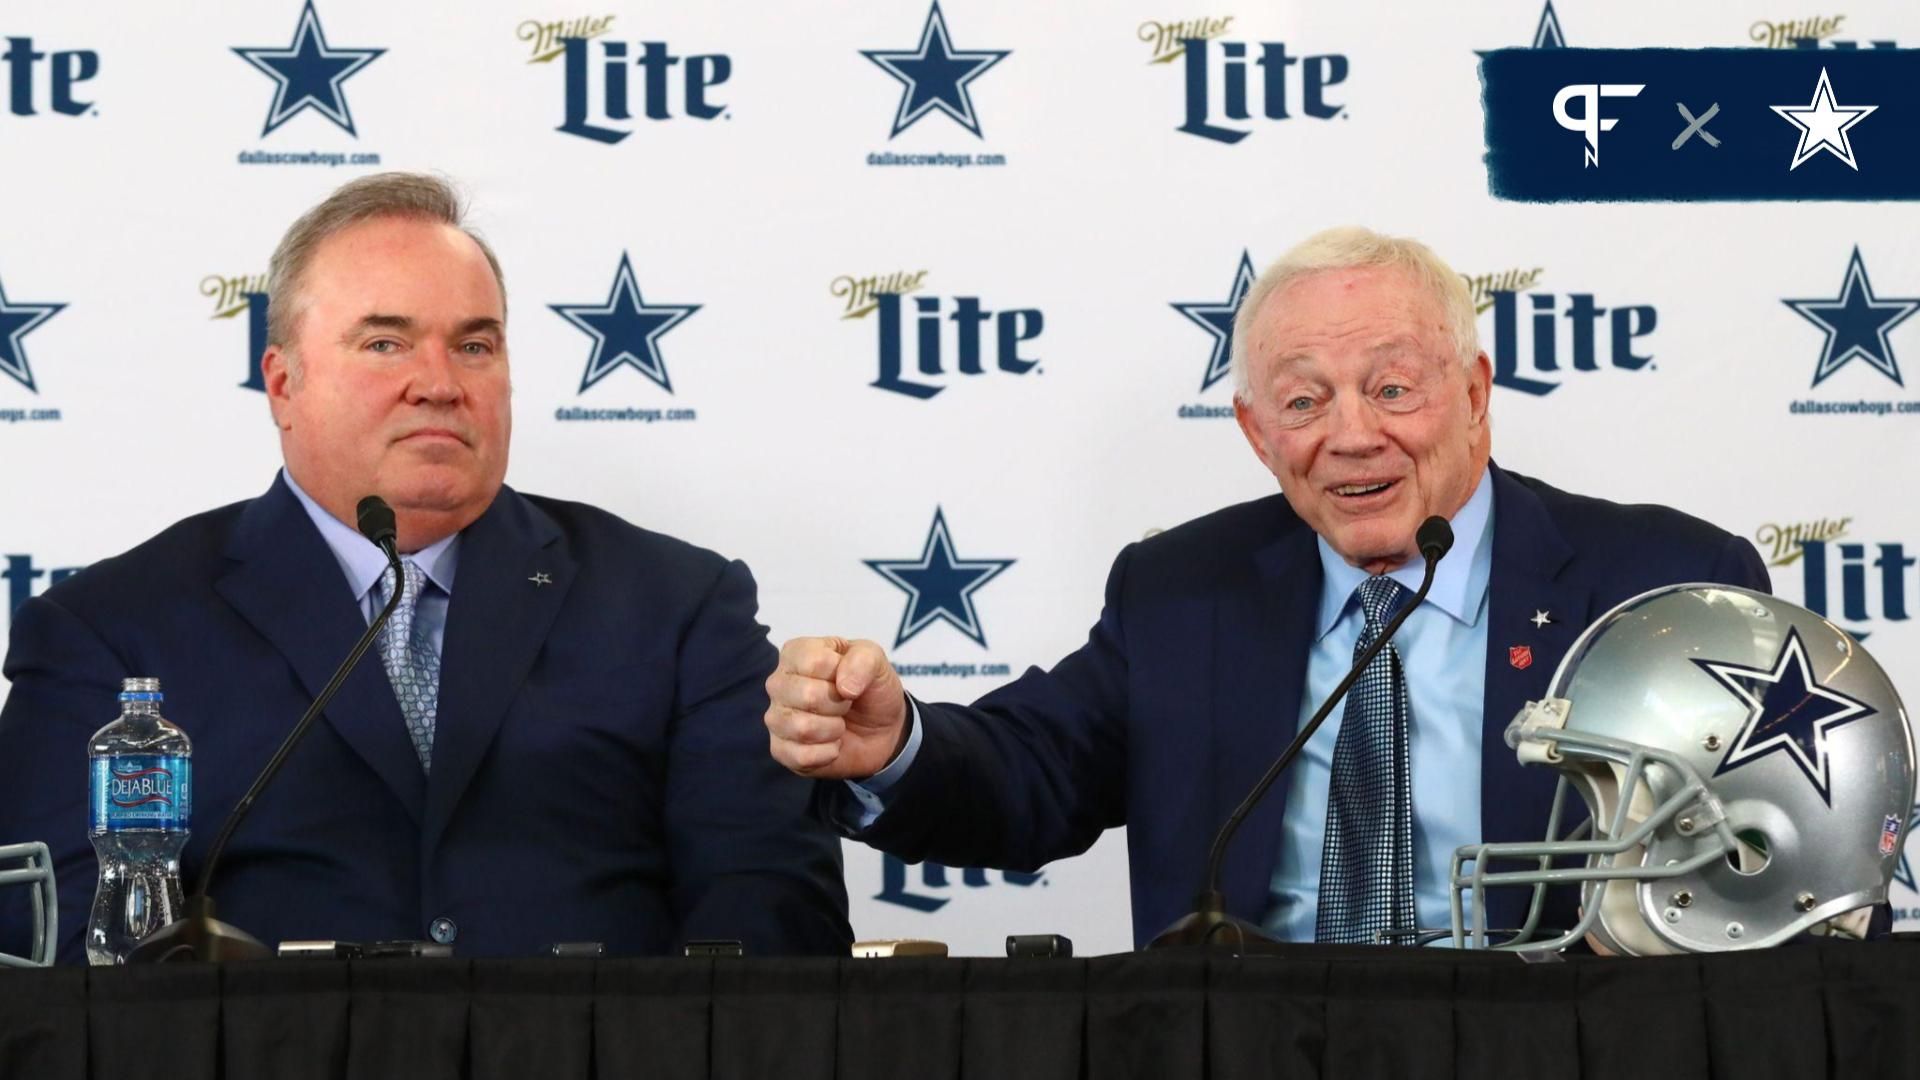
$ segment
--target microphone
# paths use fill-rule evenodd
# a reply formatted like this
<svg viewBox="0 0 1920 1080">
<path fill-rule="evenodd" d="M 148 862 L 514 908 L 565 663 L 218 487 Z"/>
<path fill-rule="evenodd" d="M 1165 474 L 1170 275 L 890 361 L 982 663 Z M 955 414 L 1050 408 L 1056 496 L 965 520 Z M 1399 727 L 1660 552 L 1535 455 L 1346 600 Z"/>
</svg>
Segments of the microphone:
<svg viewBox="0 0 1920 1080">
<path fill-rule="evenodd" d="M 269 958 L 273 951 L 248 933 L 214 918 L 215 906 L 208 892 L 218 863 L 233 833 L 295 747 L 345 681 L 386 624 L 403 594 L 396 586 L 385 605 L 227 817 L 207 854 L 194 890 L 185 900 L 182 917 L 152 933 L 129 953 L 127 963 L 152 963 L 195 960 L 215 962 Z M 385 553 L 396 582 L 402 580 L 394 512 L 380 496 L 368 495 L 357 506 L 357 529 Z"/>
<path fill-rule="evenodd" d="M 1233 938 L 1236 944 L 1277 942 L 1256 925 L 1227 913 L 1219 882 L 1227 846 L 1244 821 L 1319 728 L 1333 708 L 1424 599 L 1432 586 L 1438 561 L 1450 550 L 1454 537 L 1448 521 L 1438 516 L 1429 516 L 1416 530 L 1415 541 L 1425 562 L 1424 578 L 1415 594 L 1386 625 L 1378 638 L 1357 658 L 1350 670 L 1219 829 L 1210 850 L 1205 883 L 1195 902 L 1195 910 L 1175 922 L 1149 943 L 1148 949 L 1194 944 L 1211 944 L 1224 935 Z"/>
</svg>

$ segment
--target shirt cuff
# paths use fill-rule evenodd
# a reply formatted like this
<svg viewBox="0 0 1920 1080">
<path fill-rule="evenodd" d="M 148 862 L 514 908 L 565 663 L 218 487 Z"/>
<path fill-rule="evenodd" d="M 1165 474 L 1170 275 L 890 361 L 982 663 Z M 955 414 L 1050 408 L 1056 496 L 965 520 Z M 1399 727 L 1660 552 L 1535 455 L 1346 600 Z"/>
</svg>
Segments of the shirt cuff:
<svg viewBox="0 0 1920 1080">
<path fill-rule="evenodd" d="M 907 721 L 910 730 L 905 744 L 892 761 L 878 773 L 862 781 L 846 780 L 846 784 L 862 810 L 855 823 L 857 828 L 863 831 L 871 826 L 886 808 L 888 791 L 895 786 L 916 758 L 922 741 L 922 726 L 918 713 L 917 704 L 908 696 L 909 714 Z"/>
</svg>

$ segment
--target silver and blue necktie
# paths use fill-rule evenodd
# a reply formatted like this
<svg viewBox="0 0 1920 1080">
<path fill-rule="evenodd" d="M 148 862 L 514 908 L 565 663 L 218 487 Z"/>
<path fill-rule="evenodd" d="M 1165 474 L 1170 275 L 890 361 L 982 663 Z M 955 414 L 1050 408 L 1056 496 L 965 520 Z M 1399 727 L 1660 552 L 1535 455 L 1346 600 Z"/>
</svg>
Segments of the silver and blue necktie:
<svg viewBox="0 0 1920 1080">
<path fill-rule="evenodd" d="M 401 561 L 404 575 L 401 600 L 385 627 L 380 640 L 381 655 L 412 742 L 424 770 L 430 770 L 432 744 L 434 735 L 440 660 L 428 635 L 415 620 L 421 593 L 428 583 L 422 567 L 409 560 Z M 392 569 L 387 570 L 380 579 L 381 605 L 391 593 Z"/>
<path fill-rule="evenodd" d="M 1341 943 L 1393 943 L 1380 934 L 1415 927 L 1408 698 L 1404 672 L 1391 643 L 1372 660 L 1350 690 L 1332 760 L 1317 912 L 1316 941 Z M 1356 592 L 1366 622 L 1355 650 L 1355 659 L 1380 636 L 1384 627 L 1409 594 L 1393 579 L 1382 576 L 1363 581 Z"/>
</svg>

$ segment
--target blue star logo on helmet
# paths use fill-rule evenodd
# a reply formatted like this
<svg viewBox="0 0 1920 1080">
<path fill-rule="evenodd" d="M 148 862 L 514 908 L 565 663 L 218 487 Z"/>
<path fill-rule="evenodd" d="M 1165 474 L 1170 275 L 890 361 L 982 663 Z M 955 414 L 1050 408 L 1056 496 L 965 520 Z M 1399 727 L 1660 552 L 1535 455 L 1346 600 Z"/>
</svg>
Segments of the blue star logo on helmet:
<svg viewBox="0 0 1920 1080">
<path fill-rule="evenodd" d="M 1797 630 L 1791 628 L 1770 670 L 1699 659 L 1692 660 L 1744 704 L 1749 712 L 1725 758 L 1713 773 L 1717 776 L 1775 753 L 1786 755 L 1810 781 L 1825 803 L 1830 806 L 1832 782 L 1828 740 L 1833 729 L 1876 713 L 1873 707 L 1820 684 L 1812 673 L 1805 646 Z"/>
<path fill-rule="evenodd" d="M 1010 50 L 955 50 L 942 12 L 937 1 L 931 5 L 918 47 L 912 50 L 861 50 L 863 55 L 905 86 L 889 138 L 896 136 L 932 111 L 941 111 L 978 137 L 983 137 L 968 84 L 1010 54 Z"/>
<path fill-rule="evenodd" d="M 897 632 L 895 649 L 938 620 L 947 622 L 983 648 L 987 644 L 973 601 L 973 593 L 1014 563 L 1015 559 L 958 559 L 942 509 L 938 507 L 920 557 L 916 559 L 884 560 L 864 560 L 866 565 L 908 594 L 908 603 Z"/>
<path fill-rule="evenodd" d="M 354 137 L 358 137 L 342 87 L 345 80 L 384 53 L 385 49 L 332 47 L 328 44 L 312 0 L 307 0 L 289 46 L 234 47 L 233 51 L 276 83 L 275 95 L 262 131 L 264 137 L 305 109 L 312 108 Z"/>
</svg>

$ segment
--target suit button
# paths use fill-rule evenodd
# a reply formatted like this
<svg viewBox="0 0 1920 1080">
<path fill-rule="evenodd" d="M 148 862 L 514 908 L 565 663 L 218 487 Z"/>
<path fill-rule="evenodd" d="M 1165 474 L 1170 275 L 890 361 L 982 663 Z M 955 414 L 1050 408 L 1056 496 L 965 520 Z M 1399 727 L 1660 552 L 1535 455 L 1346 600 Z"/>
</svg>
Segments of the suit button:
<svg viewBox="0 0 1920 1080">
<path fill-rule="evenodd" d="M 451 919 L 446 917 L 438 917 L 430 924 L 430 935 L 433 941 L 439 944 L 448 945 L 452 944 L 456 939 L 458 932 L 457 924 Z"/>
</svg>

